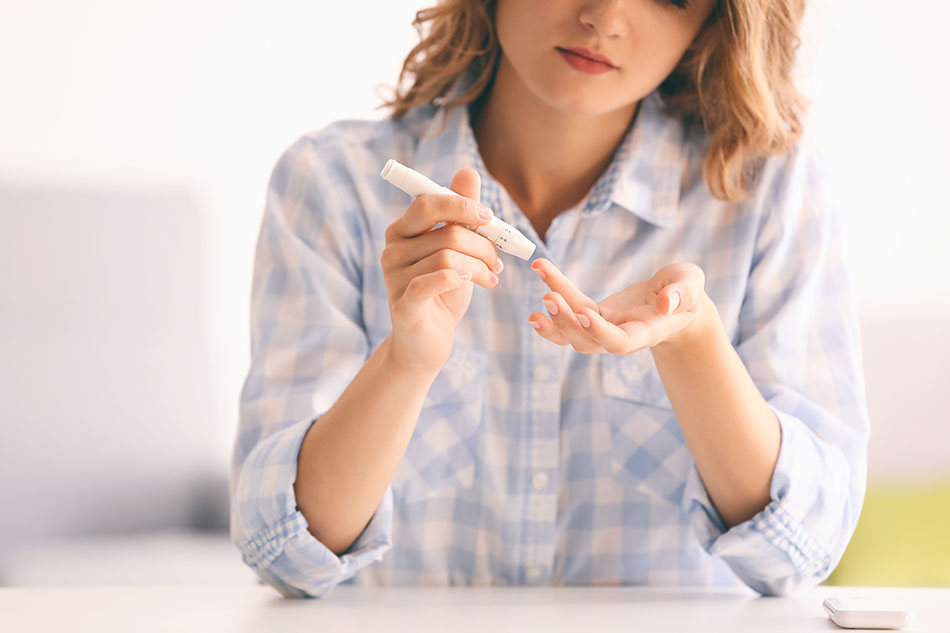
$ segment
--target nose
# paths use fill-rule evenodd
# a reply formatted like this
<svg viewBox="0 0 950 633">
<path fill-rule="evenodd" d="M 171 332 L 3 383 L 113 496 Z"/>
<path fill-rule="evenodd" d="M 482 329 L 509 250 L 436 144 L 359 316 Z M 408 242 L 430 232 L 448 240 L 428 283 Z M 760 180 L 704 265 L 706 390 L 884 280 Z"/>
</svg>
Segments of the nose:
<svg viewBox="0 0 950 633">
<path fill-rule="evenodd" d="M 592 0 L 584 3 L 579 12 L 578 19 L 585 28 L 606 39 L 614 39 L 627 35 L 628 29 L 629 9 L 626 0 Z"/>
</svg>

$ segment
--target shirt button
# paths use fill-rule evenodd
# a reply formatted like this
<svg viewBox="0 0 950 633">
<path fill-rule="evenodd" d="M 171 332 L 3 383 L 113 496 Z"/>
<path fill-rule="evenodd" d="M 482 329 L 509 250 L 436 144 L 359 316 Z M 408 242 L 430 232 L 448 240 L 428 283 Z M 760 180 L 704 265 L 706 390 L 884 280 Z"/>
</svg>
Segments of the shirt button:
<svg viewBox="0 0 950 633">
<path fill-rule="evenodd" d="M 543 472 L 536 472 L 532 477 L 531 482 L 534 488 L 538 490 L 542 490 L 546 488 L 549 482 L 549 478 L 547 474 Z"/>
<path fill-rule="evenodd" d="M 542 570 L 538 567 L 529 567 L 526 571 L 526 576 L 529 581 L 538 581 L 542 576 Z"/>
<path fill-rule="evenodd" d="M 533 374 L 535 379 L 539 381 L 545 381 L 549 379 L 551 375 L 551 370 L 549 366 L 545 364 L 539 364 L 535 366 Z"/>
</svg>

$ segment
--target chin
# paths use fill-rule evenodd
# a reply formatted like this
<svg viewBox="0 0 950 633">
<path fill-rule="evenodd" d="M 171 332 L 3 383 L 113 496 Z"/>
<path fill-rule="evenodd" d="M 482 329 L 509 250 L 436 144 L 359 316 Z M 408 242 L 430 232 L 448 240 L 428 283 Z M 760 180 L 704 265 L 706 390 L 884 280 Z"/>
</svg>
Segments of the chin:
<svg viewBox="0 0 950 633">
<path fill-rule="evenodd" d="M 583 115 L 594 116 L 601 115 L 625 106 L 631 103 L 612 95 L 607 95 L 600 92 L 584 91 L 569 93 L 559 93 L 544 95 L 539 95 L 549 106 L 560 111 L 576 115 Z"/>
<path fill-rule="evenodd" d="M 629 105 L 636 102 L 635 95 L 631 96 L 629 86 L 623 86 L 617 81 L 591 82 L 582 77 L 552 77 L 548 75 L 545 81 L 540 81 L 529 87 L 536 97 L 552 108 L 567 113 L 592 116 L 604 114 Z"/>
</svg>

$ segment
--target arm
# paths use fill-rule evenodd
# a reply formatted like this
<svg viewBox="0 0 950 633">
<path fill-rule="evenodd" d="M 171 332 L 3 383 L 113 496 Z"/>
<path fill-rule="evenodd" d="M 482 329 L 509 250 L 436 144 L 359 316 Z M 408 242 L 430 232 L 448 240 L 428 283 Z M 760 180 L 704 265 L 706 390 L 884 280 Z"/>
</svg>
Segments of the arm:
<svg viewBox="0 0 950 633">
<path fill-rule="evenodd" d="M 579 291 L 548 262 L 537 259 L 532 266 L 553 290 L 544 296 L 553 319 L 539 313 L 530 316 L 542 336 L 585 353 L 626 354 L 649 346 L 696 464 L 689 472 L 683 492 L 683 509 L 705 550 L 722 558 L 744 582 L 761 593 L 778 594 L 825 579 L 843 553 L 857 522 L 865 490 L 868 425 L 856 308 L 843 255 L 842 233 L 813 160 L 800 148 L 790 156 L 771 162 L 763 177 L 761 221 L 753 252 L 734 348 L 724 334 L 715 309 L 705 292 L 703 272 L 694 264 L 671 264 L 653 276 L 597 303 Z M 674 292 L 683 298 L 669 312 Z"/>
<path fill-rule="evenodd" d="M 363 208 L 351 182 L 340 139 L 329 133 L 316 139 L 305 137 L 284 153 L 273 172 L 255 260 L 251 305 L 252 361 L 241 395 L 240 424 L 231 465 L 231 535 L 245 562 L 263 579 L 289 597 L 318 597 L 378 558 L 391 546 L 393 501 L 389 483 L 407 446 L 430 387 L 451 351 L 455 328 L 467 308 L 474 283 L 492 288 L 498 280 L 488 267 L 498 262 L 492 242 L 458 224 L 484 224 L 471 197 L 447 196 L 420 197 L 389 227 L 382 265 L 394 328 L 371 354 L 362 313 L 362 267 L 367 240 L 359 220 Z M 452 183 L 459 193 L 477 195 L 477 172 L 463 170 Z M 449 223 L 437 230 L 429 230 L 441 221 Z"/>
<path fill-rule="evenodd" d="M 737 328 L 735 347 L 728 341 L 704 292 L 700 294 L 701 315 L 690 330 L 654 347 L 653 356 L 697 465 L 688 475 L 682 505 L 705 549 L 725 560 L 739 577 L 762 594 L 785 594 L 800 586 L 817 584 L 830 573 L 842 555 L 856 525 L 865 491 L 868 426 L 857 312 L 844 255 L 845 237 L 816 160 L 801 146 L 787 159 L 773 162 L 764 175 L 766 196 Z"/>
<path fill-rule="evenodd" d="M 708 494 L 725 523 L 731 527 L 749 519 L 763 509 L 770 502 L 769 489 L 780 446 L 780 426 L 775 414 L 762 396 L 728 338 L 712 300 L 703 292 L 697 317 L 689 328 L 651 348 L 656 366 Z"/>
<path fill-rule="evenodd" d="M 305 439 L 300 455 L 295 490 L 300 508 L 308 520 L 311 533 L 338 554 L 348 549 L 370 520 L 406 450 L 431 385 L 449 356 L 456 326 L 467 309 L 473 289 L 467 278 L 492 289 L 499 279 L 488 269 L 499 262 L 493 243 L 471 231 L 451 223 L 435 231 L 430 229 L 441 221 L 486 223 L 490 216 L 479 219 L 475 203 L 479 186 L 477 172 L 462 169 L 453 180 L 453 189 L 469 196 L 427 196 L 412 202 L 406 212 L 388 227 L 381 263 L 389 297 L 393 328 L 332 407 L 312 426 Z"/>
<path fill-rule="evenodd" d="M 318 597 L 383 554 L 391 545 L 392 494 L 387 490 L 379 496 L 368 523 L 346 552 L 333 551 L 308 529 L 314 513 L 303 514 L 294 490 L 298 475 L 298 457 L 308 429 L 328 411 L 370 356 L 370 347 L 360 309 L 361 275 L 359 267 L 362 237 L 353 212 L 355 201 L 343 186 L 329 186 L 328 181 L 340 182 L 327 172 L 339 161 L 337 140 L 328 134 L 297 141 L 281 156 L 272 173 L 255 256 L 251 294 L 251 361 L 240 397 L 240 415 L 231 468 L 231 538 L 245 562 L 260 578 L 288 597 Z"/>
<path fill-rule="evenodd" d="M 338 555 L 350 548 L 370 520 L 386 490 L 407 447 L 427 393 L 437 373 L 412 371 L 396 365 L 390 353 L 390 339 L 386 338 L 379 346 L 333 406 L 310 427 L 301 449 L 294 488 L 298 504 L 308 522 L 310 533 Z"/>
</svg>

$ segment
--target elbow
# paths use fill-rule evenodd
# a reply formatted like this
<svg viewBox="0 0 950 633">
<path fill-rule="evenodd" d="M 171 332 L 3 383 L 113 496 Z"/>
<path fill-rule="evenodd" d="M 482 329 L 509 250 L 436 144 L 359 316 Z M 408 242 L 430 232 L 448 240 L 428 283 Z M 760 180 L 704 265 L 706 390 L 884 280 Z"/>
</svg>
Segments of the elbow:
<svg viewBox="0 0 950 633">
<path fill-rule="evenodd" d="M 332 581 L 327 581 L 310 583 L 305 587 L 293 585 L 285 581 L 273 573 L 268 569 L 255 568 L 254 570 L 261 582 L 273 588 L 286 599 L 322 599 L 332 590 L 336 583 Z"/>
</svg>

